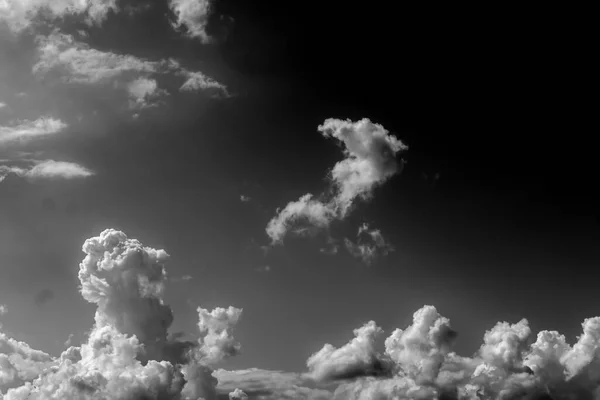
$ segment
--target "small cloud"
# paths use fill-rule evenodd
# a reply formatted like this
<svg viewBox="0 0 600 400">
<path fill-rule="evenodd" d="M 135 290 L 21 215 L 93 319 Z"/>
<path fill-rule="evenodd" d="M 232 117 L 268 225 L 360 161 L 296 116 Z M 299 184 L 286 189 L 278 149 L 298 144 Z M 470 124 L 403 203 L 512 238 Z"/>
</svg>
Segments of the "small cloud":
<svg viewBox="0 0 600 400">
<path fill-rule="evenodd" d="M 165 90 L 159 88 L 155 79 L 139 78 L 128 84 L 127 88 L 130 99 L 130 109 L 140 109 L 157 106 L 159 103 L 159 97 L 169 95 Z"/>
<path fill-rule="evenodd" d="M 24 168 L 13 166 L 0 165 L 0 182 L 6 178 L 10 173 L 27 179 L 32 181 L 44 179 L 73 179 L 89 177 L 95 174 L 88 169 L 76 163 L 50 160 L 45 160 L 43 161 L 36 161 L 33 165 L 28 168 Z"/>
<path fill-rule="evenodd" d="M 0 127 L 0 145 L 18 141 L 22 142 L 45 136 L 53 135 L 63 130 L 67 127 L 67 124 L 58 119 L 47 117 L 42 117 L 32 121 L 23 121 L 13 126 L 7 127 Z"/>
<path fill-rule="evenodd" d="M 264 265 L 264 266 L 257 267 L 256 270 L 257 271 L 261 273 L 266 273 L 270 272 L 272 268 L 268 265 Z"/>
<path fill-rule="evenodd" d="M 2 304 L 0 304 L 0 315 L 3 315 L 7 313 L 7 306 Z"/>
<path fill-rule="evenodd" d="M 251 201 L 251 197 L 244 195 L 240 195 L 240 201 L 243 202 L 247 202 Z"/>
<path fill-rule="evenodd" d="M 214 40 L 206 33 L 206 27 L 208 23 L 208 18 L 212 7 L 210 0 L 171 0 L 169 5 L 177 20 L 172 24 L 175 29 L 185 28 L 187 36 L 191 38 L 197 38 L 203 43 L 207 44 L 212 42 Z"/>
<path fill-rule="evenodd" d="M 229 400 L 246 400 L 249 398 L 247 394 L 238 388 L 237 387 L 234 391 L 229 393 Z"/>
<path fill-rule="evenodd" d="M 0 109 L 1 109 L 7 106 L 6 103 L 0 102 Z"/>
<path fill-rule="evenodd" d="M 53 299 L 55 295 L 53 291 L 49 289 L 43 289 L 35 295 L 34 299 L 34 303 L 39 307 L 42 306 L 47 303 Z"/>
</svg>

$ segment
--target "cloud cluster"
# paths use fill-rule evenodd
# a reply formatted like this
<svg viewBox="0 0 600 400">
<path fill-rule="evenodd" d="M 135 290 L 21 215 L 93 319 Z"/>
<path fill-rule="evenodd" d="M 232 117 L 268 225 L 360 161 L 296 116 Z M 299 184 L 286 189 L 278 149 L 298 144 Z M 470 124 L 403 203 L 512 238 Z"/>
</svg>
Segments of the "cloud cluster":
<svg viewBox="0 0 600 400">
<path fill-rule="evenodd" d="M 117 0 L 9 0 L 0 2 L 0 21 L 5 22 L 13 32 L 19 32 L 30 27 L 38 18 L 43 18 L 47 20 L 54 20 L 62 18 L 69 15 L 82 15 L 88 24 L 100 24 L 105 20 L 109 12 L 114 11 L 118 11 Z"/>
<path fill-rule="evenodd" d="M 562 399 L 593 400 L 600 394 L 600 317 L 586 319 L 583 324 L 583 333 L 573 347 L 567 344 L 563 335 L 553 331 L 541 331 L 533 344 L 529 339 L 531 332 L 526 319 L 513 324 L 501 321 L 485 333 L 482 346 L 473 357 L 461 357 L 451 350 L 457 334 L 451 327 L 448 319 L 440 315 L 433 306 L 425 306 L 414 313 L 412 324 L 405 329 L 396 329 L 385 341 L 385 351 L 382 355 L 375 350 L 375 335 L 382 332 L 372 321 L 355 331 L 356 338 L 338 350 L 328 345 L 308 359 L 307 363 L 312 377 L 321 381 L 341 380 L 331 398 L 335 400 L 410 399 L 437 400 L 442 399 L 473 400 Z M 373 375 L 374 360 L 387 367 L 386 374 Z"/>
<path fill-rule="evenodd" d="M 199 337 L 196 342 L 182 342 L 167 333 L 173 321 L 172 309 L 163 302 L 167 277 L 165 265 L 169 257 L 165 251 L 143 246 L 139 241 L 129 238 L 121 231 L 107 230 L 98 236 L 87 240 L 82 248 L 86 255 L 79 269 L 80 291 L 84 299 L 96 305 L 95 322 L 87 341 L 80 347 L 70 347 L 57 358 L 29 348 L 26 344 L 7 338 L 3 333 L 0 337 L 0 381 L 3 400 L 82 399 L 130 399 L 215 400 L 217 380 L 212 374 L 212 365 L 239 351 L 239 344 L 233 339 L 232 330 L 242 311 L 233 307 L 216 309 L 210 312 L 200 308 Z"/>
<path fill-rule="evenodd" d="M 354 122 L 349 120 L 327 119 L 318 129 L 324 137 L 337 139 L 346 157 L 334 165 L 330 172 L 330 188 L 317 199 L 311 194 L 305 194 L 296 201 L 291 201 L 272 218 L 266 227 L 266 231 L 273 244 L 280 244 L 287 234 L 313 235 L 328 228 L 333 220 L 342 220 L 351 212 L 357 199 L 366 200 L 370 199 L 375 188 L 383 184 L 402 169 L 403 161 L 397 162 L 397 154 L 407 150 L 407 146 L 385 129 L 382 125 L 374 123 L 367 118 Z M 359 230 L 359 236 L 365 232 L 375 244 L 369 246 L 362 244 L 355 245 L 347 239 L 346 246 L 351 254 L 371 261 L 376 253 L 374 249 L 382 249 L 382 253 L 389 251 L 379 231 L 364 228 L 364 232 Z"/>
<path fill-rule="evenodd" d="M 46 116 L 32 121 L 21 121 L 11 126 L 0 126 L 0 147 L 8 145 L 12 143 L 22 143 L 46 136 L 50 136 L 59 133 L 67 127 L 67 124 L 58 119 Z"/>
</svg>

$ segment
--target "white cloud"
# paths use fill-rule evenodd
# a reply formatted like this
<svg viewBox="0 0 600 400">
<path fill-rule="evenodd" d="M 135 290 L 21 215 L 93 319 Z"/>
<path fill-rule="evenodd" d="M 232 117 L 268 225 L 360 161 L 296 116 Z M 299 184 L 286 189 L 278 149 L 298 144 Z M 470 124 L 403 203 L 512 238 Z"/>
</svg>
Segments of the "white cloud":
<svg viewBox="0 0 600 400">
<path fill-rule="evenodd" d="M 213 39 L 206 33 L 206 27 L 208 22 L 208 18 L 211 11 L 211 0 L 170 0 L 169 6 L 175 15 L 176 20 L 172 26 L 177 29 L 185 28 L 189 37 L 196 38 L 205 43 L 210 43 Z"/>
<path fill-rule="evenodd" d="M 45 160 L 41 161 L 36 161 L 32 166 L 25 168 L 13 166 L 0 165 L 0 182 L 5 179 L 7 175 L 12 174 L 34 181 L 44 179 L 68 179 L 85 178 L 94 175 L 92 171 L 76 163 L 50 160 Z"/>
<path fill-rule="evenodd" d="M 32 121 L 23 121 L 13 126 L 0 126 L 0 146 L 12 142 L 22 142 L 45 136 L 53 135 L 60 132 L 66 128 L 67 124 L 58 119 L 47 117 L 42 117 Z"/>
<path fill-rule="evenodd" d="M 42 16 L 48 19 L 54 19 L 61 18 L 68 15 L 83 15 L 88 23 L 93 24 L 100 24 L 105 20 L 109 12 L 118 10 L 117 0 L 4 0 L 0 2 L 0 21 L 4 21 L 14 32 L 19 32 L 29 27 L 37 17 Z"/>
<path fill-rule="evenodd" d="M 370 229 L 368 224 L 364 223 L 358 230 L 357 238 L 357 242 L 355 243 L 345 237 L 344 243 L 347 249 L 353 256 L 361 259 L 364 263 L 369 264 L 373 263 L 378 257 L 387 255 L 389 252 L 394 251 L 394 247 L 387 243 L 379 229 Z"/>
<path fill-rule="evenodd" d="M 43 76 L 52 72 L 59 75 L 63 82 L 87 84 L 107 83 L 125 74 L 134 75 L 141 73 L 153 73 L 159 70 L 161 63 L 146 60 L 129 55 L 125 55 L 102 51 L 91 48 L 86 44 L 76 40 L 70 35 L 55 32 L 45 37 L 38 37 L 39 61 L 33 66 L 33 72 L 39 76 Z"/>
<path fill-rule="evenodd" d="M 5 108 L 7 106 L 6 103 L 0 102 L 0 109 Z"/>
<path fill-rule="evenodd" d="M 247 202 L 251 201 L 251 197 L 247 196 L 242 194 L 241 196 L 240 194 L 240 201 L 243 202 Z"/>
<path fill-rule="evenodd" d="M 202 358 L 208 363 L 213 363 L 238 354 L 240 350 L 241 346 L 232 335 L 232 330 L 238 322 L 243 310 L 231 306 L 228 308 L 216 308 L 210 312 L 200 307 L 197 309 L 199 316 L 198 328 L 202 337 L 199 341 L 201 345 L 199 350 L 202 354 Z"/>
<path fill-rule="evenodd" d="M 344 346 L 336 348 L 328 343 L 319 351 L 311 356 L 307 361 L 310 376 L 317 381 L 330 381 L 353 378 L 357 376 L 376 375 L 383 373 L 385 369 L 376 350 L 376 338 L 383 333 L 382 329 L 376 325 L 375 321 L 371 321 L 360 328 L 354 330 L 355 338 Z"/>
<path fill-rule="evenodd" d="M 402 169 L 402 162 L 397 162 L 396 155 L 408 148 L 401 141 L 387 131 L 384 127 L 365 118 L 355 122 L 349 120 L 327 119 L 318 129 L 324 137 L 337 139 L 343 147 L 346 158 L 335 165 L 330 172 L 331 186 L 323 196 L 324 200 L 315 200 L 311 194 L 304 195 L 297 201 L 288 203 L 286 207 L 277 211 L 277 215 L 268 223 L 266 231 L 273 244 L 282 243 L 283 238 L 290 232 L 297 234 L 312 233 L 327 228 L 332 221 L 345 219 L 352 209 L 356 199 L 369 200 L 374 189 L 385 182 Z M 298 223 L 312 224 L 312 228 L 305 226 L 300 229 L 295 228 Z M 371 238 L 377 241 L 383 240 L 374 230 Z"/>
<path fill-rule="evenodd" d="M 206 91 L 210 93 L 217 93 L 213 97 L 229 97 L 226 86 L 218 82 L 199 71 L 191 71 L 183 67 L 174 59 L 153 61 L 129 55 L 97 50 L 77 40 L 73 36 L 55 32 L 47 36 L 38 38 L 38 47 L 39 59 L 33 67 L 33 73 L 39 77 L 55 77 L 64 83 L 92 85 L 102 85 L 111 84 L 117 87 L 123 87 L 134 97 L 133 106 L 147 105 L 146 100 L 136 101 L 148 95 L 158 96 L 168 94 L 165 90 L 158 88 L 157 81 L 150 76 L 170 74 L 186 79 L 179 90 L 191 92 Z"/>
<path fill-rule="evenodd" d="M 0 304 L 0 315 L 3 315 L 7 313 L 7 306 L 3 304 Z"/>
<path fill-rule="evenodd" d="M 179 74 L 186 78 L 186 80 L 180 88 L 180 91 L 189 92 L 196 92 L 202 90 L 214 90 L 217 96 L 228 97 L 230 96 L 228 92 L 226 86 L 207 76 L 201 72 L 197 71 L 190 71 L 184 70 Z"/>
<path fill-rule="evenodd" d="M 203 310 L 200 323 L 201 335 L 196 343 L 179 341 L 176 337 L 168 336 L 168 330 L 173 321 L 172 309 L 163 301 L 167 279 L 165 265 L 170 256 L 164 251 L 143 246 L 138 240 L 128 238 L 123 232 L 109 229 L 85 242 L 82 249 L 86 255 L 79 269 L 80 291 L 84 299 L 96 305 L 95 322 L 87 341 L 80 347 L 70 347 L 57 358 L 32 350 L 24 344 L 0 335 L 0 372 L 3 400 L 35 400 L 52 399 L 75 400 L 87 398 L 101 398 L 107 400 L 138 399 L 193 400 L 200 399 L 217 400 L 217 381 L 206 361 L 214 362 L 212 355 L 210 360 L 204 359 L 206 347 L 219 349 L 223 356 L 232 348 L 239 349 L 230 334 L 242 310 L 231 307 L 226 309 L 218 308 L 211 312 Z"/>
<path fill-rule="evenodd" d="M 229 393 L 229 399 L 232 400 L 246 400 L 248 399 L 248 395 L 240 389 L 236 388 L 234 391 Z"/>
<path fill-rule="evenodd" d="M 158 103 L 160 97 L 168 94 L 164 89 L 159 89 L 155 79 L 139 78 L 128 84 L 127 88 L 130 98 L 130 108 L 134 109 L 138 109 L 156 106 Z"/>
<path fill-rule="evenodd" d="M 266 231 L 268 235 L 274 243 L 281 243 L 286 234 L 291 230 L 297 234 L 306 235 L 312 235 L 316 233 L 320 230 L 328 227 L 330 223 L 336 216 L 335 212 L 329 205 L 318 200 L 313 199 L 311 194 L 306 194 L 296 201 L 289 202 L 283 209 L 277 211 L 277 215 L 271 219 L 267 226 Z"/>
</svg>

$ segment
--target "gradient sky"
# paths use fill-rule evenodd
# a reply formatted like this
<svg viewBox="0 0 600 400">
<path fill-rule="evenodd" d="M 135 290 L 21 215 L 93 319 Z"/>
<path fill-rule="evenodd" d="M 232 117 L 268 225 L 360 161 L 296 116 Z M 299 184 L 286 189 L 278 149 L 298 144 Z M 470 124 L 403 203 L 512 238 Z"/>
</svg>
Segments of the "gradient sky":
<svg viewBox="0 0 600 400">
<path fill-rule="evenodd" d="M 579 69 L 586 59 L 568 37 L 529 16 L 507 20 L 486 10 L 472 20 L 468 10 L 419 10 L 375 3 L 317 5 L 216 0 L 206 32 L 216 40 L 207 44 L 188 38 L 169 24 L 167 2 L 131 1 L 138 11 L 110 13 L 101 26 L 88 26 L 77 15 L 37 26 L 35 34 L 46 35 L 57 28 L 95 49 L 152 60 L 173 58 L 190 71 L 199 71 L 226 86 L 229 96 L 216 96 L 213 91 L 180 92 L 181 79 L 170 73 L 156 76 L 159 86 L 170 92 L 157 106 L 138 110 L 128 102 L 125 89 L 114 85 L 65 83 L 51 73 L 41 76 L 31 72 L 38 56 L 34 30 L 16 33 L 0 21 L 0 127 L 49 115 L 69 125 L 54 136 L 0 146 L 0 165 L 20 165 L 29 159 L 72 161 L 94 172 L 82 179 L 32 179 L 10 172 L 0 184 L 0 302 L 9 310 L 1 318 L 5 333 L 58 357 L 69 334 L 80 344 L 93 323 L 95 306 L 80 298 L 77 275 L 84 241 L 108 228 L 118 229 L 148 246 L 165 249 L 172 257 L 167 266 L 171 281 L 165 297 L 176 315 L 172 331 L 192 331 L 197 322 L 196 305 L 208 308 L 231 305 L 245 309 L 234 335 L 243 345 L 241 354 L 224 362 L 224 368 L 305 371 L 307 358 L 328 342 L 340 347 L 352 337 L 351 330 L 373 319 L 387 332 L 410 324 L 412 313 L 425 304 L 433 304 L 459 334 L 456 351 L 468 355 L 476 351 L 486 330 L 499 321 L 517 322 L 526 316 L 533 330 L 559 330 L 572 343 L 581 332 L 581 321 L 600 312 L 594 295 L 600 258 L 597 181 L 591 130 L 583 118 L 591 108 L 579 91 L 586 81 Z M 409 146 L 403 171 L 375 189 L 371 201 L 359 201 L 351 215 L 334 228 L 338 238 L 351 237 L 364 221 L 379 229 L 396 250 L 368 265 L 341 248 L 336 255 L 321 254 L 322 238 L 292 238 L 264 254 L 259 247 L 270 244 L 264 228 L 279 208 L 306 193 L 321 193 L 327 188 L 327 172 L 344 157 L 336 143 L 321 136 L 316 128 L 327 118 L 359 120 L 363 117 L 380 124 Z"/>
</svg>

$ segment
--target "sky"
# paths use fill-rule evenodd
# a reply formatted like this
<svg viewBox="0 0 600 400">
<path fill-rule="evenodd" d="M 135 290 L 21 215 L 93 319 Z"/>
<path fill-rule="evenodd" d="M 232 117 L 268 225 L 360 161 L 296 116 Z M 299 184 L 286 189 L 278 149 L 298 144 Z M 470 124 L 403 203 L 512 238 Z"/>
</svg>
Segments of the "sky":
<svg viewBox="0 0 600 400">
<path fill-rule="evenodd" d="M 600 394 L 600 312 L 595 300 L 600 233 L 595 154 L 591 125 L 590 51 L 584 45 L 585 27 L 571 27 L 536 10 L 419 9 L 416 5 L 358 4 L 336 1 L 323 5 L 227 0 L 0 0 L 0 397 L 4 399 L 300 399 L 327 400 L 448 399 L 596 399 Z"/>
</svg>

